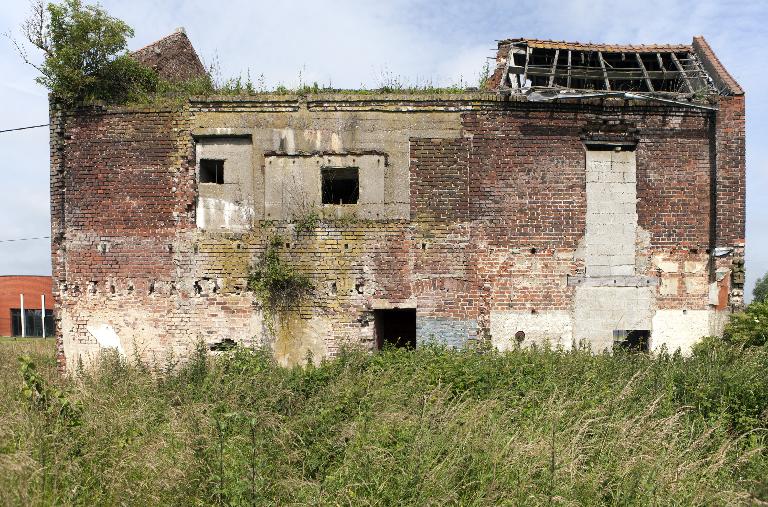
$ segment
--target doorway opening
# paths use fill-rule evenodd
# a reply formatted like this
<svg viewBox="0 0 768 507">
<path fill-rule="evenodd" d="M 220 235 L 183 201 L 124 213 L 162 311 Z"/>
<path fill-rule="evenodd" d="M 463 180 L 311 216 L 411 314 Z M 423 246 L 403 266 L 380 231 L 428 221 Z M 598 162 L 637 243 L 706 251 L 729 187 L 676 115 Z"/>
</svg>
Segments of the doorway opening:
<svg viewBox="0 0 768 507">
<path fill-rule="evenodd" d="M 387 346 L 392 346 L 398 348 L 407 348 L 414 349 L 416 346 L 416 309 L 388 309 L 386 310 L 374 310 L 374 314 L 376 341 L 376 346 L 378 351 Z"/>
</svg>

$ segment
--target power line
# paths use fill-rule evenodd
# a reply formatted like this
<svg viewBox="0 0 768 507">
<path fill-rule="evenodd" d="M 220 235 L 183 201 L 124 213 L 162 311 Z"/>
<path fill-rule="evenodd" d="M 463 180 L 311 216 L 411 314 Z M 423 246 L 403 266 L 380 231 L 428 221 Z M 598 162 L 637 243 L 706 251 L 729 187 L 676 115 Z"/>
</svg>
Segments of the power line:
<svg viewBox="0 0 768 507">
<path fill-rule="evenodd" d="M 0 240 L 0 243 L 12 242 L 23 241 L 37 240 L 46 239 L 50 239 L 50 236 L 42 236 L 40 237 L 19 238 L 11 239 Z"/>
<path fill-rule="evenodd" d="M 0 130 L 0 133 L 10 132 L 36 128 L 45 127 L 49 126 L 49 124 L 39 124 L 41 125 L 36 125 L 23 127 L 15 128 L 10 129 Z"/>
</svg>

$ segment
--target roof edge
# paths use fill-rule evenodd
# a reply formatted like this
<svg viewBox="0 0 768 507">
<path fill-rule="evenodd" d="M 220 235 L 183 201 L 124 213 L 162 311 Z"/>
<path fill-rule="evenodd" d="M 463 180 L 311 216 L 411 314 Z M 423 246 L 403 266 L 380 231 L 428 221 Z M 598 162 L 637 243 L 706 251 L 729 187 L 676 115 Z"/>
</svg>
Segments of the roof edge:
<svg viewBox="0 0 768 507">
<path fill-rule="evenodd" d="M 731 95 L 745 95 L 744 90 L 726 69 L 714 52 L 703 36 L 694 36 L 692 44 L 693 50 L 700 60 L 705 69 L 716 83 L 720 87 L 725 88 Z"/>
</svg>

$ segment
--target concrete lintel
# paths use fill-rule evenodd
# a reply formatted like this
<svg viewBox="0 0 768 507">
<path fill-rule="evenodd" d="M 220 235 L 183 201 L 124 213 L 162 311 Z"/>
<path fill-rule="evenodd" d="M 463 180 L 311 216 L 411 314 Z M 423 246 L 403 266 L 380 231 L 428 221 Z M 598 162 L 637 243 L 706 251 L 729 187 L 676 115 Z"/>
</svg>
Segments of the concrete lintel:
<svg viewBox="0 0 768 507">
<path fill-rule="evenodd" d="M 661 280 L 657 277 L 638 276 L 634 275 L 599 276 L 568 275 L 567 280 L 567 286 L 597 287 L 637 287 L 658 286 Z"/>
<path fill-rule="evenodd" d="M 405 300 L 394 303 L 388 300 L 382 299 L 373 299 L 370 304 L 370 308 L 374 310 L 404 309 L 417 309 L 416 298 L 411 298 L 406 300 Z"/>
</svg>

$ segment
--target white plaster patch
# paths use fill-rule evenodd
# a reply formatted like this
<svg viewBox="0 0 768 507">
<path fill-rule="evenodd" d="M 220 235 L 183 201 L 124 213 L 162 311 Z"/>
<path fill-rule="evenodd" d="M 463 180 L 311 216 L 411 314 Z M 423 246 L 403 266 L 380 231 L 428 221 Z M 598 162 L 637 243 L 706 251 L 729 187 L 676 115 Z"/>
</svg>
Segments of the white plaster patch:
<svg viewBox="0 0 768 507">
<path fill-rule="evenodd" d="M 658 351 L 664 344 L 669 352 L 673 352 L 679 348 L 683 354 L 690 354 L 691 347 L 703 337 L 716 333 L 717 329 L 713 329 L 711 322 L 715 312 L 707 310 L 657 310 L 654 315 L 652 323 L 652 330 L 650 344 L 651 350 Z"/>
<path fill-rule="evenodd" d="M 553 346 L 561 346 L 569 350 L 572 343 L 572 330 L 571 317 L 567 311 L 544 311 L 533 314 L 527 311 L 492 311 L 490 315 L 491 338 L 493 347 L 503 351 L 512 349 L 518 344 L 515 335 L 518 331 L 522 331 L 526 334 L 521 346 L 528 346 L 534 343 L 540 345 L 547 343 Z"/>
<path fill-rule="evenodd" d="M 253 207 L 247 205 L 234 203 L 225 199 L 209 197 L 200 197 L 198 201 L 196 217 L 196 224 L 198 228 L 208 230 L 223 229 L 235 231 L 242 231 L 249 230 L 254 213 Z"/>
<path fill-rule="evenodd" d="M 122 355 L 126 354 L 123 348 L 119 337 L 112 326 L 108 324 L 90 324 L 86 326 L 87 331 L 94 337 L 101 348 L 114 348 Z"/>
</svg>

